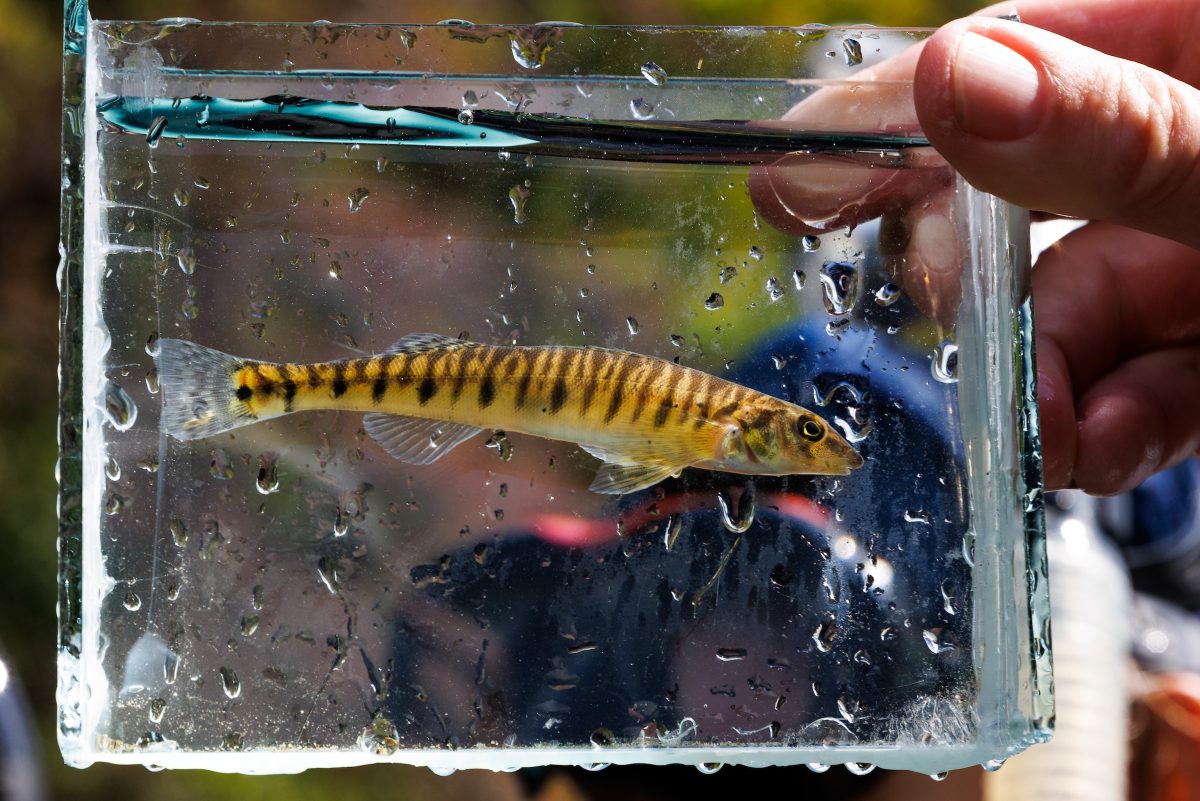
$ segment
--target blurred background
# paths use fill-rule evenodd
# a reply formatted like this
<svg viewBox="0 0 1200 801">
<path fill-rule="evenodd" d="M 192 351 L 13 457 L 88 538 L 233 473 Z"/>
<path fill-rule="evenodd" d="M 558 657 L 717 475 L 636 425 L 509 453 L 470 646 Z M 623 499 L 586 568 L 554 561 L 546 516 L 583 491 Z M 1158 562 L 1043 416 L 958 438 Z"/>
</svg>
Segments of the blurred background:
<svg viewBox="0 0 1200 801">
<path fill-rule="evenodd" d="M 441 779 L 426 770 L 391 766 L 311 773 L 293 777 L 243 777 L 194 772 L 156 772 L 100 765 L 82 772 L 63 766 L 54 737 L 55 461 L 57 258 L 62 7 L 52 0 L 0 0 L 0 19 L 5 35 L 0 57 L 5 79 L 0 85 L 0 235 L 7 248 L 0 262 L 0 383 L 8 390 L 0 394 L 0 531 L 9 553 L 0 587 L 0 643 L 14 686 L 22 687 L 28 697 L 44 797 L 90 799 L 120 795 L 126 799 L 322 798 L 333 795 L 403 798 L 577 798 L 630 797 L 629 783 L 617 780 L 618 768 L 599 774 L 563 771 L 517 776 L 472 771 Z M 92 0 L 92 16 L 109 19 L 192 17 L 208 20 L 309 20 L 326 18 L 341 22 L 434 22 L 451 16 L 481 22 L 527 23 L 551 19 L 592 23 L 797 25 L 807 23 L 869 22 L 881 25 L 933 26 L 971 11 L 979 4 L 962 0 L 614 0 L 600 5 L 576 0 L 464 0 L 457 2 L 371 0 L 132 0 Z M 735 790 L 742 772 L 729 769 L 705 778 L 688 766 L 671 779 L 675 792 Z M 830 797 L 847 797 L 835 786 L 856 778 L 846 775 L 830 779 Z M 919 780 L 919 792 L 929 792 L 933 786 L 925 777 L 896 777 L 900 783 Z M 971 773 L 937 786 L 960 785 L 968 798 Z M 38 780 L 30 775 L 21 780 L 31 789 Z M 665 797 L 647 786 L 646 797 Z"/>
</svg>

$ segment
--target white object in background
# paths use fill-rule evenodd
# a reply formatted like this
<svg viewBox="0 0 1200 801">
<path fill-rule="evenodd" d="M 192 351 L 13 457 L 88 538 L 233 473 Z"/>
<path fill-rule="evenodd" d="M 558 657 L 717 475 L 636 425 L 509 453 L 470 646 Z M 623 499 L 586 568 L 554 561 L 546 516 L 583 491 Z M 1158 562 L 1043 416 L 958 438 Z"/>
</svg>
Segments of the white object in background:
<svg viewBox="0 0 1200 801">
<path fill-rule="evenodd" d="M 1097 529 L 1095 499 L 1075 492 L 1058 496 L 1061 512 L 1047 505 L 1047 531 L 1056 709 L 1056 725 L 1053 740 L 1010 759 L 1001 770 L 986 776 L 984 798 L 989 801 L 1124 801 L 1127 793 L 1131 590 L 1128 575 L 1113 547 Z"/>
</svg>

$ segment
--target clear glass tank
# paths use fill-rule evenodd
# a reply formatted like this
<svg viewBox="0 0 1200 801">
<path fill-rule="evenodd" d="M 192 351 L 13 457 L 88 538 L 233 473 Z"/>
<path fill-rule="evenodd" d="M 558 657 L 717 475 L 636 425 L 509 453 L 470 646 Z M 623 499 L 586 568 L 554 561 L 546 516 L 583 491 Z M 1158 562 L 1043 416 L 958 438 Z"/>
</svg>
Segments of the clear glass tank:
<svg viewBox="0 0 1200 801">
<path fill-rule="evenodd" d="M 1027 215 L 964 184 L 923 140 L 906 85 L 871 72 L 926 34 L 882 29 L 668 29 L 624 28 L 92 22 L 80 2 L 68 5 L 64 161 L 59 741 L 66 759 L 268 773 L 387 760 L 450 768 L 617 763 L 867 764 L 934 772 L 1001 759 L 1049 736 L 1053 710 L 1029 308 Z M 620 497 L 588 491 L 599 462 L 573 443 L 490 431 L 423 467 L 393 460 L 365 432 L 361 412 L 306 411 L 186 443 L 164 434 L 155 356 L 160 338 L 183 339 L 262 361 L 316 362 L 375 354 L 414 331 L 501 345 L 596 345 L 660 357 L 807 407 L 831 423 L 866 460 L 847 476 L 745 476 L 697 469 Z M 955 232 L 962 267 L 936 301 L 916 286 L 896 243 L 908 214 L 936 203 Z M 909 189 L 870 201 L 847 194 L 791 224 L 765 209 L 755 187 L 781 180 L 841 186 L 902 185 Z M 823 92 L 851 100 L 826 117 L 792 113 Z"/>
</svg>

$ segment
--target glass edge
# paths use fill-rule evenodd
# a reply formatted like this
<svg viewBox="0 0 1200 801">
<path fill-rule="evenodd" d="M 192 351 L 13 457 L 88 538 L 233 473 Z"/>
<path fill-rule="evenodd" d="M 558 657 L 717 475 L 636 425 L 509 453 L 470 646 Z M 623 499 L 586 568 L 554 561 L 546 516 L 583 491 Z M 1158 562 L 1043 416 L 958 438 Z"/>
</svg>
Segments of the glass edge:
<svg viewBox="0 0 1200 801">
<path fill-rule="evenodd" d="M 56 598 L 57 736 L 61 752 L 70 761 L 80 750 L 83 695 L 80 668 L 82 653 L 82 372 L 80 345 L 82 338 L 82 307 L 84 90 L 87 16 L 87 0 L 65 0 L 63 34 L 59 259 L 56 280 L 60 292 L 57 443 L 59 452 L 55 470 L 58 484 L 57 509 L 57 543 L 58 565 Z"/>
<path fill-rule="evenodd" d="M 223 27 L 244 26 L 281 28 L 298 27 L 331 28 L 370 28 L 385 27 L 417 30 L 464 29 L 487 29 L 520 31 L 533 29 L 584 30 L 607 30 L 619 32 L 678 33 L 727 33 L 788 32 L 815 33 L 854 31 L 858 32 L 909 33 L 930 36 L 937 27 L 911 26 L 877 26 L 866 24 L 843 24 L 829 25 L 814 23 L 793 26 L 775 25 L 645 25 L 587 24 L 558 21 L 527 23 L 467 23 L 463 20 L 433 23 L 412 23 L 388 21 L 339 23 L 327 20 L 304 21 L 296 20 L 245 21 L 229 20 L 204 20 L 178 17 L 154 20 L 144 19 L 99 19 L 94 22 L 102 26 L 115 25 L 158 25 L 164 27 Z M 65 0 L 69 4 L 87 5 L 81 0 Z"/>
</svg>

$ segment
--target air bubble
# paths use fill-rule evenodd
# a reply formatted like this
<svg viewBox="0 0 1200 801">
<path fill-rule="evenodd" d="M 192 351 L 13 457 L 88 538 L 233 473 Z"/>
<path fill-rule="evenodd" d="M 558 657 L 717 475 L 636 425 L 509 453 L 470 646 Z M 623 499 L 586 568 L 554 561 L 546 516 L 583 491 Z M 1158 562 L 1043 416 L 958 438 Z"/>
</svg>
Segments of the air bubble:
<svg viewBox="0 0 1200 801">
<path fill-rule="evenodd" d="M 805 252 L 815 252 L 821 247 L 821 241 L 819 237 L 815 235 L 804 235 L 801 240 L 802 247 Z"/>
<path fill-rule="evenodd" d="M 873 763 L 861 762 L 848 762 L 843 764 L 847 770 L 851 773 L 858 776 L 864 776 L 872 772 L 876 767 Z"/>
<path fill-rule="evenodd" d="M 465 125 L 470 125 L 474 123 L 474 113 L 471 109 L 467 108 L 460 111 L 457 118 L 459 123 Z"/>
<path fill-rule="evenodd" d="M 695 768 L 701 773 L 707 775 L 711 775 L 716 773 L 723 767 L 723 763 L 710 762 L 706 763 L 698 763 Z"/>
</svg>

